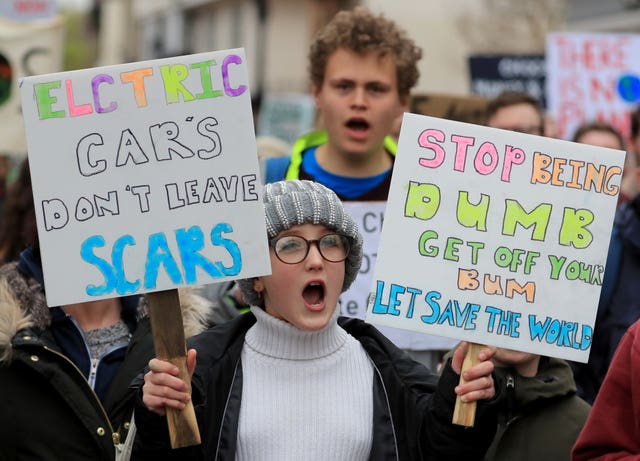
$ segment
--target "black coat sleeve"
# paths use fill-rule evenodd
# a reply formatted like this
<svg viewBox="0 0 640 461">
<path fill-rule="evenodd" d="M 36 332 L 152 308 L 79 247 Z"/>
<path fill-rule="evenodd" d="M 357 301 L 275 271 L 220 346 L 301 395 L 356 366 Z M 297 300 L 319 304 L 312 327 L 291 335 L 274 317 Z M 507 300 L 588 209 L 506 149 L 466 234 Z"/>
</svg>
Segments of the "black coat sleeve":
<svg viewBox="0 0 640 461">
<path fill-rule="evenodd" d="M 200 459 L 199 454 L 200 450 L 198 446 L 175 449 L 171 448 L 167 419 L 166 417 L 157 415 L 157 414 L 148 410 L 142 400 L 142 387 L 143 379 L 141 374 L 133 383 L 132 386 L 137 388 L 136 394 L 135 415 L 136 435 L 132 452 L 131 461 L 187 461 Z"/>
<path fill-rule="evenodd" d="M 489 401 L 478 401 L 474 426 L 469 428 L 453 424 L 452 421 L 456 398 L 454 388 L 459 384 L 459 375 L 453 371 L 449 360 L 443 370 L 435 393 L 428 398 L 423 404 L 425 406 L 420 434 L 422 456 L 423 460 L 463 461 L 482 460 L 494 437 L 497 426 L 497 397 Z"/>
</svg>

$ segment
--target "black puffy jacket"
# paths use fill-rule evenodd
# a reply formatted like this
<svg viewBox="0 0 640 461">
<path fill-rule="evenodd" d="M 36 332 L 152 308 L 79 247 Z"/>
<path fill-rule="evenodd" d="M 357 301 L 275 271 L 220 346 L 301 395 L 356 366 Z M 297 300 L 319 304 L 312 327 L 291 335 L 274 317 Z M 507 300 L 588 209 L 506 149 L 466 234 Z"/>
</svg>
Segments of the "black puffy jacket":
<svg viewBox="0 0 640 461">
<path fill-rule="evenodd" d="M 87 379 L 89 371 L 89 358 L 83 334 L 71 319 L 58 307 L 49 308 L 46 304 L 38 258 L 26 250 L 19 263 L 8 263 L 0 268 L 0 389 L 2 393 L 0 404 L 0 461 L 114 461 L 119 444 L 125 440 L 130 423 L 135 396 L 129 385 L 154 355 L 150 324 L 145 303 L 138 303 L 140 296 L 122 299 L 122 316 L 132 335 L 128 344 L 111 351 L 102 358 L 96 369 L 96 390 L 92 389 Z M 184 297 L 183 316 L 192 316 L 184 320 L 192 331 L 202 331 L 207 325 L 196 325 L 204 312 L 210 308 L 210 304 L 195 305 L 196 297 Z"/>
<path fill-rule="evenodd" d="M 360 342 L 374 364 L 374 430 L 370 460 L 433 460 L 462 461 L 481 460 L 495 432 L 496 420 L 492 405 L 483 403 L 478 405 L 475 428 L 468 429 L 451 424 L 455 397 L 453 389 L 460 379 L 448 364 L 441 379 L 416 362 L 387 339 L 374 327 L 358 319 L 340 318 L 338 322 L 346 331 Z M 254 314 L 248 313 L 196 336 L 189 343 L 189 347 L 198 350 L 198 362 L 192 379 L 193 401 L 202 442 L 199 446 L 170 450 L 166 420 L 147 410 L 139 397 L 136 406 L 137 437 L 132 460 L 206 460 L 217 461 L 234 459 L 242 388 L 242 369 L 240 358 L 246 332 L 255 322 Z M 139 376 L 138 385 L 142 382 Z"/>
</svg>

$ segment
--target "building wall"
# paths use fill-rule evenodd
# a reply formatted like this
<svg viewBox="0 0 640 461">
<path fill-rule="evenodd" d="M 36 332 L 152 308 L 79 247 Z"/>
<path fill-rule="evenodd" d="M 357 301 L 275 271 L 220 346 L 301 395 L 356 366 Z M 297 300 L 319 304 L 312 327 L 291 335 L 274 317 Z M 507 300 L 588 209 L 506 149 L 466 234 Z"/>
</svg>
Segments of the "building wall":
<svg viewBox="0 0 640 461">
<path fill-rule="evenodd" d="M 184 50 L 190 53 L 198 53 L 216 50 L 236 48 L 244 48 L 248 63 L 250 86 L 253 90 L 259 86 L 259 77 L 256 67 L 252 64 L 257 61 L 257 50 L 256 45 L 259 41 L 259 30 L 257 10 L 253 0 L 232 0 L 211 2 L 184 10 L 185 21 Z"/>
<path fill-rule="evenodd" d="M 139 37 L 138 41 L 139 59 L 151 59 L 183 50 L 192 53 L 210 50 L 244 47 L 248 59 L 252 91 L 264 93 L 308 92 L 307 52 L 315 30 L 341 6 L 351 4 L 352 0 L 266 0 L 268 11 L 265 23 L 261 23 L 255 0 L 132 0 L 135 4 L 134 12 Z M 170 37 L 176 37 L 175 30 L 182 30 L 182 39 L 177 42 Z M 176 21 L 173 15 L 178 10 L 183 18 L 182 23 Z"/>
<path fill-rule="evenodd" d="M 423 57 L 419 65 L 421 77 L 415 89 L 416 93 L 428 92 L 432 93 L 467 94 L 469 90 L 469 83 L 466 59 L 469 49 L 456 29 L 456 9 L 451 7 L 452 2 L 441 0 L 416 1 L 406 0 L 396 0 L 392 2 L 385 0 L 366 0 L 361 2 L 374 11 L 381 12 L 401 25 L 409 35 L 423 51 Z"/>
<path fill-rule="evenodd" d="M 419 64 L 421 76 L 415 91 L 419 93 L 435 93 L 467 96 L 470 91 L 468 56 L 475 53 L 543 53 L 545 33 L 555 30 L 640 30 L 640 10 L 623 10 L 620 5 L 603 13 L 604 3 L 599 0 L 539 0 L 523 3 L 507 3 L 494 0 L 420 0 L 351 0 L 266 0 L 268 14 L 264 25 L 260 21 L 255 0 L 130 0 L 134 3 L 139 59 L 151 59 L 163 53 L 195 52 L 244 46 L 248 58 L 252 88 L 263 93 L 308 91 L 307 51 L 315 31 L 336 9 L 354 3 L 360 3 L 398 22 L 423 50 L 423 58 Z M 564 3 L 568 5 L 568 23 L 556 24 L 557 14 L 544 17 L 548 9 Z M 530 16 L 520 15 L 517 11 L 524 11 Z"/>
<path fill-rule="evenodd" d="M 568 9 L 566 29 L 572 31 L 615 32 L 640 32 L 640 0 L 621 0 L 613 1 L 591 0 L 568 0 Z"/>
<path fill-rule="evenodd" d="M 310 15 L 312 11 L 310 2 L 306 0 L 274 0 L 269 3 L 269 10 L 266 27 L 265 68 L 265 91 L 272 92 L 304 92 L 308 91 L 307 54 L 312 35 Z"/>
</svg>

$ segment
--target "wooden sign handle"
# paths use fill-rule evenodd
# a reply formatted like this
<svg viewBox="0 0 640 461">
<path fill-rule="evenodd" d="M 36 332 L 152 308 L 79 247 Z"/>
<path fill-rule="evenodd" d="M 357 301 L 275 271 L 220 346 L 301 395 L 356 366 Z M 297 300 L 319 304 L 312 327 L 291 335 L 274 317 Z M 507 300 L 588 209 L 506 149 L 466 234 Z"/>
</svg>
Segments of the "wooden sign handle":
<svg viewBox="0 0 640 461">
<path fill-rule="evenodd" d="M 171 362 L 179 368 L 179 377 L 187 383 L 189 392 L 191 392 L 191 381 L 186 362 L 186 345 L 179 299 L 177 288 L 163 291 L 148 293 L 146 295 L 148 301 L 154 346 L 157 358 Z M 173 449 L 201 444 L 201 440 L 193 405 L 190 400 L 182 410 L 167 408 L 167 419 L 171 445 Z"/>
<path fill-rule="evenodd" d="M 457 396 L 456 400 L 452 422 L 454 424 L 470 427 L 474 426 L 477 402 L 470 402 L 466 403 L 461 401 L 460 396 Z M 479 363 L 478 354 L 482 347 L 482 345 L 475 343 L 469 343 L 466 355 L 462 367 L 460 375 L 460 385 L 466 383 L 466 380 L 462 377 L 462 372 Z"/>
</svg>

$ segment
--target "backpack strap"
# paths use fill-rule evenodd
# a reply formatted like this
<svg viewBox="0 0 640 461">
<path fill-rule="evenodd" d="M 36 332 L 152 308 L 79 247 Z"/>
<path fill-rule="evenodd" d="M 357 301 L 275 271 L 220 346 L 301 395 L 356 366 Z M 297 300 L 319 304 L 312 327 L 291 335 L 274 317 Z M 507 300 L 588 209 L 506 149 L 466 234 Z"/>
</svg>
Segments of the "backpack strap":
<svg viewBox="0 0 640 461">
<path fill-rule="evenodd" d="M 290 156 L 284 156 L 282 157 L 272 157 L 265 159 L 264 166 L 264 183 L 271 183 L 285 179 L 286 172 L 290 162 Z"/>
</svg>

